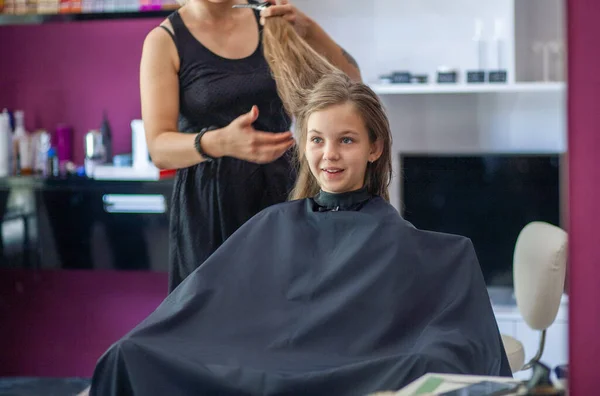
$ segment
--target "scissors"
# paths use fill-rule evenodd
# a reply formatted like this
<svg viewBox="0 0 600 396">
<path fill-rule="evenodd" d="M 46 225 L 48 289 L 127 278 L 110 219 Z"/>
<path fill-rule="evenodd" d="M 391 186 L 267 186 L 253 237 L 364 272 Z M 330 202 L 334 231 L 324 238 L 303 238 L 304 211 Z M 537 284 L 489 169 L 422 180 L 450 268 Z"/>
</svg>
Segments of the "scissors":
<svg viewBox="0 0 600 396">
<path fill-rule="evenodd" d="M 250 8 L 261 11 L 265 9 L 271 5 L 272 4 L 268 1 L 264 1 L 264 2 L 257 3 L 241 4 L 237 4 L 232 6 L 232 8 Z"/>
</svg>

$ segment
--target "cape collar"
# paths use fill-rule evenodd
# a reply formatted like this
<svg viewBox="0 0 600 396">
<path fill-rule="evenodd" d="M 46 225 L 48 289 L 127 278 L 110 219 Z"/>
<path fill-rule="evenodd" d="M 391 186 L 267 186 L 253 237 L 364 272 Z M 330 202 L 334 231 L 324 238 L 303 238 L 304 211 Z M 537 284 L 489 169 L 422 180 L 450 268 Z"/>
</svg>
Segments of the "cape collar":
<svg viewBox="0 0 600 396">
<path fill-rule="evenodd" d="M 358 190 L 342 193 L 329 193 L 321 190 L 313 199 L 318 206 L 318 211 L 326 211 L 351 210 L 371 198 L 371 194 L 367 191 L 366 187 Z"/>
</svg>

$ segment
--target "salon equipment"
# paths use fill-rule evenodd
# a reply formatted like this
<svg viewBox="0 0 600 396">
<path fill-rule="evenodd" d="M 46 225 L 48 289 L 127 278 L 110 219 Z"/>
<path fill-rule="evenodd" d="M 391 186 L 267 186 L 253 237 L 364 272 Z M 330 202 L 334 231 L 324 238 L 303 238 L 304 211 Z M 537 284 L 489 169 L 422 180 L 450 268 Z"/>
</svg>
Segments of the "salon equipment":
<svg viewBox="0 0 600 396">
<path fill-rule="evenodd" d="M 535 54 L 541 56 L 541 69 L 542 71 L 541 80 L 546 82 L 551 81 L 560 81 L 564 79 L 563 61 L 562 61 L 564 53 L 564 45 L 557 41 L 541 42 L 538 41 L 533 43 L 532 49 Z M 555 64 L 552 64 L 552 56 L 554 53 Z M 551 70 L 554 65 L 554 72 Z"/>
<path fill-rule="evenodd" d="M 4 112 L 0 113 L 0 177 L 5 177 L 9 175 L 10 171 L 11 144 L 12 142 L 12 134 L 8 112 L 5 109 Z"/>
<path fill-rule="evenodd" d="M 160 170 L 153 164 L 149 154 L 143 122 L 140 118 L 131 121 L 132 145 L 132 149 L 131 162 L 130 166 L 125 166 L 121 163 L 117 163 L 102 165 L 95 166 L 93 177 L 96 179 L 111 180 L 159 180 L 160 176 Z"/>
<path fill-rule="evenodd" d="M 415 380 L 400 390 L 395 390 L 388 392 L 381 392 L 381 396 L 418 396 L 416 395 L 429 396 L 447 394 L 448 392 L 459 391 L 456 395 L 470 395 L 466 392 L 462 393 L 463 390 L 470 387 L 475 384 L 497 384 L 495 387 L 504 389 L 503 394 L 508 395 L 516 395 L 516 393 L 510 391 L 518 386 L 519 382 L 510 377 L 483 376 L 475 375 L 464 375 L 437 373 L 428 373 Z M 379 392 L 368 396 L 380 396 Z M 475 389 L 471 388 L 470 390 L 476 391 L 477 386 Z M 471 393 L 476 395 L 478 393 Z"/>
<path fill-rule="evenodd" d="M 513 373 L 515 373 L 521 370 L 523 366 L 525 358 L 525 353 L 523 344 L 511 335 L 501 334 L 502 340 L 509 364 Z"/>
<path fill-rule="evenodd" d="M 261 10 L 265 9 L 271 5 L 272 4 L 267 1 L 259 3 L 239 4 L 233 5 L 232 8 L 250 8 L 252 9 L 261 11 Z"/>
<path fill-rule="evenodd" d="M 440 396 L 494 396 L 507 395 L 511 392 L 515 391 L 518 387 L 518 385 L 489 381 L 480 381 L 462 388 L 442 393 Z"/>
<path fill-rule="evenodd" d="M 507 72 L 502 70 L 503 71 L 490 71 L 488 74 L 488 81 L 491 83 L 503 83 L 507 82 Z"/>
<path fill-rule="evenodd" d="M 392 80 L 392 83 L 400 84 L 405 83 L 410 83 L 411 77 L 411 73 L 409 72 L 393 72 L 391 76 Z"/>
<path fill-rule="evenodd" d="M 73 160 L 72 144 L 73 136 L 73 132 L 71 127 L 63 124 L 59 124 L 56 128 L 55 135 L 55 143 L 54 143 L 57 148 L 57 152 L 59 163 L 63 164 Z"/>
<path fill-rule="evenodd" d="M 85 136 L 85 156 L 84 163 L 86 175 L 89 177 L 93 177 L 95 168 L 100 165 L 106 163 L 106 150 L 101 132 L 97 130 L 90 130 Z"/>
<path fill-rule="evenodd" d="M 383 75 L 379 76 L 378 80 L 380 84 L 391 84 L 393 83 L 393 79 L 391 75 Z"/>
<path fill-rule="evenodd" d="M 564 389 L 557 388 L 553 383 L 550 376 L 551 374 L 551 369 L 538 361 L 533 363 L 533 373 L 531 379 L 521 386 L 524 390 L 519 394 L 533 395 L 556 396 L 563 396 L 565 393 Z"/>
<path fill-rule="evenodd" d="M 46 164 L 44 176 L 49 177 L 60 177 L 60 169 L 58 157 L 55 149 L 56 148 L 52 147 L 48 149 L 46 157 L 47 164 Z"/>
<path fill-rule="evenodd" d="M 504 61 L 505 42 L 503 24 L 502 20 L 496 19 L 494 26 L 494 36 L 492 40 L 492 52 L 495 56 L 495 63 L 491 63 L 494 68 L 488 74 L 488 82 L 493 83 L 503 83 L 507 82 L 507 72 L 505 68 Z"/>
<path fill-rule="evenodd" d="M 112 140 L 112 133 L 110 125 L 106 111 L 103 114 L 102 125 L 101 123 L 100 131 L 102 135 L 102 138 L 105 149 L 106 155 L 105 159 L 107 163 L 111 163 L 113 159 Z"/>
<path fill-rule="evenodd" d="M 401 72 L 394 72 L 388 75 L 381 75 L 379 78 L 379 82 L 383 84 L 426 84 L 428 81 L 428 75 L 424 74 L 413 74 L 407 71 Z"/>
<path fill-rule="evenodd" d="M 153 166 L 149 153 L 148 145 L 147 144 L 143 122 L 141 119 L 136 119 L 131 121 L 132 145 L 132 166 L 137 169 L 146 169 Z"/>
<path fill-rule="evenodd" d="M 416 84 L 424 84 L 428 83 L 428 75 L 415 75 L 414 73 L 411 77 L 411 83 Z"/>
<path fill-rule="evenodd" d="M 34 164 L 33 163 L 34 173 L 39 174 L 47 174 L 48 152 L 51 146 L 51 136 L 45 129 L 40 129 L 35 132 L 32 136 L 32 144 Z"/>
<path fill-rule="evenodd" d="M 486 47 L 482 35 L 483 28 L 483 24 L 482 20 L 478 19 L 475 22 L 475 31 L 473 39 L 474 53 L 476 61 L 476 68 L 467 72 L 467 83 L 481 83 L 485 82 L 485 70 L 484 61 L 486 53 L 485 52 Z"/>
<path fill-rule="evenodd" d="M 440 67 L 437 71 L 437 82 L 440 83 L 457 83 L 458 81 L 458 71 L 454 69 L 450 69 L 446 67 Z"/>
<path fill-rule="evenodd" d="M 567 250 L 567 233 L 560 228 L 544 222 L 533 222 L 525 226 L 519 235 L 515 247 L 513 267 L 516 302 L 520 312 L 530 328 L 541 332 L 539 348 L 534 357 L 522 369 L 530 369 L 541 359 L 545 345 L 546 330 L 554 321 L 558 312 L 564 290 L 564 285 L 566 274 Z"/>
</svg>

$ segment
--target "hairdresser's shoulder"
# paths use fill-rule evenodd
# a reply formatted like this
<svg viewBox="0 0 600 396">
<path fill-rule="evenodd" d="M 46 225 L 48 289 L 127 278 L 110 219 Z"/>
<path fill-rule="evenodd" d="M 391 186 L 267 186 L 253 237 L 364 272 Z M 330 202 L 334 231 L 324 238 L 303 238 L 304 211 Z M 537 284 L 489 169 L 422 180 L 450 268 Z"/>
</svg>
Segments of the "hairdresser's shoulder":
<svg viewBox="0 0 600 396">
<path fill-rule="evenodd" d="M 147 34 L 143 44 L 142 59 L 143 64 L 152 65 L 151 67 L 159 67 L 161 65 L 178 68 L 178 54 L 176 46 L 173 39 L 165 29 L 170 27 L 163 24 L 154 28 Z"/>
<path fill-rule="evenodd" d="M 144 43 L 144 48 L 167 48 L 173 45 L 173 39 L 171 35 L 173 32 L 173 28 L 169 20 L 170 19 L 166 19 L 163 21 L 148 32 L 145 38 Z"/>
</svg>

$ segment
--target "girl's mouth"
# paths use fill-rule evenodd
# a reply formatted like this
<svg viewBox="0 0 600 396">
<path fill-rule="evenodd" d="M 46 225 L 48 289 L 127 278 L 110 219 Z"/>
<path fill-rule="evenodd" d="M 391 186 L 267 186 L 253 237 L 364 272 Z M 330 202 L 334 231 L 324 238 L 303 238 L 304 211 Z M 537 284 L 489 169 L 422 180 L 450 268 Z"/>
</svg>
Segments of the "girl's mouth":
<svg viewBox="0 0 600 396">
<path fill-rule="evenodd" d="M 330 179 L 332 179 L 340 177 L 343 173 L 344 169 L 336 168 L 324 168 L 322 170 L 327 178 Z"/>
</svg>

